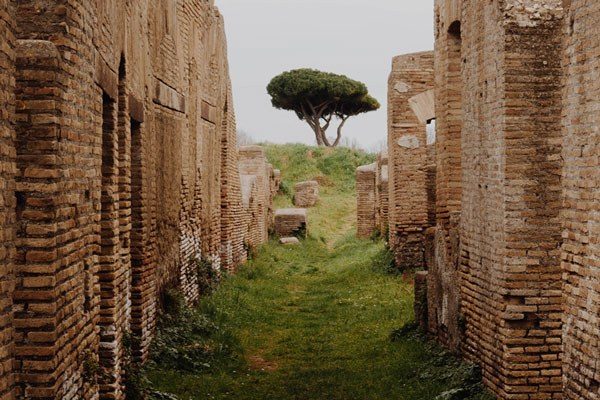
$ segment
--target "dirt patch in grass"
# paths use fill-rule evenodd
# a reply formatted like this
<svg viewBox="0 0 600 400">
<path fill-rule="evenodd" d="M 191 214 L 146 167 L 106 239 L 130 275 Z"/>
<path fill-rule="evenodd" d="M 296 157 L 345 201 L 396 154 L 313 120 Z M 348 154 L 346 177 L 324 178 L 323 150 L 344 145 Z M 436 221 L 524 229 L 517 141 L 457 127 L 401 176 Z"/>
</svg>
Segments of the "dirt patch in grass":
<svg viewBox="0 0 600 400">
<path fill-rule="evenodd" d="M 274 361 L 268 361 L 264 359 L 261 355 L 250 355 L 248 359 L 249 368 L 253 371 L 271 372 L 278 371 L 279 367 L 278 363 Z"/>
</svg>

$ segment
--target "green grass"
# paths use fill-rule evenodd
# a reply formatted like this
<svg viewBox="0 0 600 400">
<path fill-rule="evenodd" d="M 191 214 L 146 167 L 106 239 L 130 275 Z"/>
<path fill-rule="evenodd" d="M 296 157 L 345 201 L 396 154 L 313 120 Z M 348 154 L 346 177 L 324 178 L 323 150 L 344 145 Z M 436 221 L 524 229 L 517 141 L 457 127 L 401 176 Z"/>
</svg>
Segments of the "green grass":
<svg viewBox="0 0 600 400">
<path fill-rule="evenodd" d="M 355 200 L 353 190 L 354 169 L 357 165 L 372 161 L 372 156 L 343 149 L 333 151 L 294 145 L 290 146 L 267 146 L 269 157 L 276 166 L 281 168 L 287 183 L 318 177 L 330 185 L 323 187 L 321 202 L 310 214 L 310 237 L 297 247 L 283 247 L 273 241 L 261 248 L 257 256 L 236 275 L 225 279 L 213 295 L 202 300 L 194 314 L 202 317 L 185 317 L 191 320 L 209 320 L 211 340 L 201 341 L 210 344 L 210 355 L 203 367 L 193 371 L 176 370 L 165 362 L 159 362 L 149 374 L 154 387 L 161 391 L 176 394 L 180 399 L 291 400 L 365 400 L 370 399 L 431 400 L 444 393 L 440 399 L 487 399 L 480 389 L 475 371 L 432 344 L 425 341 L 412 329 L 398 330 L 413 320 L 411 275 L 391 275 L 386 273 L 388 258 L 383 243 L 356 239 L 354 233 Z M 277 198 L 277 205 L 289 206 L 290 196 Z"/>
<path fill-rule="evenodd" d="M 282 184 L 284 194 L 275 198 L 275 208 L 292 207 L 293 189 L 295 183 L 308 180 L 317 180 L 320 184 L 320 199 L 318 207 L 309 209 L 309 231 L 312 236 L 328 243 L 330 247 L 338 240 L 354 228 L 356 215 L 355 178 L 356 167 L 374 162 L 376 156 L 362 151 L 345 148 L 334 149 L 313 147 L 300 144 L 282 145 L 266 145 L 265 147 L 269 160 L 274 166 L 282 171 Z"/>
</svg>

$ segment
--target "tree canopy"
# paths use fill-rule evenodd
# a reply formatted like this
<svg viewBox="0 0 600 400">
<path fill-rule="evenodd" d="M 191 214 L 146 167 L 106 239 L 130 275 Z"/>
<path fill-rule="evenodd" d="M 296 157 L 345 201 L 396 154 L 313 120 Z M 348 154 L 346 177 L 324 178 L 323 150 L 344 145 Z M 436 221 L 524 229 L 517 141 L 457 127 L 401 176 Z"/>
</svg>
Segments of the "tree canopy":
<svg viewBox="0 0 600 400">
<path fill-rule="evenodd" d="M 276 108 L 295 112 L 299 119 L 306 121 L 314 132 L 318 145 L 337 146 L 340 141 L 343 126 L 350 117 L 379 109 L 380 105 L 378 101 L 370 95 L 365 84 L 342 75 L 324 72 L 312 69 L 298 69 L 283 73 L 273 78 L 267 87 L 273 106 Z M 325 134 L 334 117 L 340 120 L 335 141 L 332 144 Z"/>
</svg>

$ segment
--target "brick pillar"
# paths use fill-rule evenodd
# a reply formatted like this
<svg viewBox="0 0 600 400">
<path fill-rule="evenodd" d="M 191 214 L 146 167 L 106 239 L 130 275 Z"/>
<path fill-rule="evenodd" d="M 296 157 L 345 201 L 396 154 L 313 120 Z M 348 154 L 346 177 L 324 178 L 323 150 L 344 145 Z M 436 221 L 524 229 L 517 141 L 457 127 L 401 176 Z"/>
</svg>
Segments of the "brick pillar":
<svg viewBox="0 0 600 400">
<path fill-rule="evenodd" d="M 265 243 L 268 239 L 268 231 L 270 223 L 271 194 L 270 181 L 270 175 L 265 154 L 263 148 L 259 146 L 244 146 L 239 149 L 239 170 L 242 175 L 251 175 L 256 176 L 256 182 L 258 189 L 258 214 L 256 220 L 259 225 L 253 229 L 257 229 L 258 239 L 258 244 Z"/>
<path fill-rule="evenodd" d="M 389 203 L 390 245 L 395 254 L 396 263 L 399 268 L 422 268 L 424 264 L 423 252 L 424 232 L 429 226 L 428 216 L 426 122 L 419 118 L 408 101 L 433 89 L 433 52 L 423 52 L 396 57 L 393 61 L 392 72 L 389 79 L 388 102 L 388 143 L 390 195 Z"/>
<path fill-rule="evenodd" d="M 461 70 L 462 61 L 461 54 L 462 43 L 461 22 L 462 0 L 436 0 L 435 5 L 436 22 L 435 31 L 435 85 L 436 131 L 437 170 L 436 185 L 436 221 L 442 227 L 449 221 L 451 212 L 461 212 L 461 198 L 462 194 L 461 185 L 462 178 L 461 159 L 462 105 L 462 92 L 463 88 Z"/>
<path fill-rule="evenodd" d="M 13 306 L 12 301 L 15 282 L 14 266 L 15 250 L 15 210 L 20 211 L 24 199 L 20 198 L 18 205 L 15 198 L 16 155 L 14 122 L 15 115 L 14 91 L 15 87 L 14 76 L 15 71 L 14 64 L 15 60 L 14 15 L 14 11 L 9 0 L 1 0 L 0 5 L 0 400 L 14 399 L 13 352 Z"/>
<path fill-rule="evenodd" d="M 600 398 L 600 313 L 600 107 L 600 80 L 598 74 L 600 63 L 598 52 L 600 48 L 600 30 L 598 24 L 600 17 L 600 2 L 592 0 L 572 0 L 565 22 L 567 35 L 564 61 L 565 87 L 563 94 L 563 115 L 564 137 L 562 157 L 565 161 L 562 175 L 564 207 L 562 216 L 563 228 L 562 264 L 565 278 L 564 287 L 565 310 L 563 334 L 564 346 L 564 369 L 565 399 L 599 400 Z"/>
<path fill-rule="evenodd" d="M 461 142 L 463 111 L 462 97 L 463 83 L 461 71 L 462 61 L 462 43 L 461 20 L 462 0 L 435 0 L 435 77 L 436 141 L 430 149 L 436 153 L 432 160 L 430 156 L 429 181 L 433 187 L 429 192 L 435 203 L 432 209 L 434 229 L 429 235 L 431 255 L 429 269 L 429 324 L 430 332 L 441 343 L 454 351 L 459 351 L 463 335 L 460 323 L 461 318 L 460 311 L 460 289 L 459 258 L 460 250 L 459 229 L 462 193 Z"/>
<path fill-rule="evenodd" d="M 376 232 L 376 205 L 377 201 L 376 192 L 376 184 L 377 164 L 374 163 L 369 165 L 358 167 L 356 171 L 357 210 L 357 236 L 360 238 L 369 238 Z"/>
<path fill-rule="evenodd" d="M 535 2 L 540 7 L 532 7 L 517 0 L 500 2 L 464 2 L 462 15 L 463 99 L 462 162 L 461 268 L 462 300 L 466 334 L 463 348 L 469 359 L 482 365 L 485 383 L 502 399 L 525 399 L 560 398 L 562 389 L 561 367 L 562 335 L 561 273 L 560 262 L 561 224 L 559 219 L 561 186 L 561 72 L 562 2 L 558 0 Z"/>
<path fill-rule="evenodd" d="M 97 96 L 96 87 L 90 80 L 92 67 L 84 62 L 76 67 L 64 62 L 61 54 L 53 42 L 20 40 L 18 48 L 17 99 L 18 106 L 17 147 L 17 165 L 19 169 L 17 189 L 22 207 L 19 213 L 16 271 L 20 277 L 15 288 L 15 366 L 21 371 L 18 375 L 18 397 L 52 399 L 73 399 L 97 397 L 98 389 L 95 378 L 85 366 L 97 363 L 98 339 L 95 327 L 98 316 L 97 275 L 96 263 L 99 198 L 94 189 L 98 187 L 95 173 L 99 169 L 93 154 L 99 154 L 96 125 Z M 65 83 L 74 75 L 82 80 L 72 80 L 68 88 Z M 26 11 L 19 11 L 19 17 L 26 17 Z M 83 44 L 79 50 L 86 52 Z"/>
<path fill-rule="evenodd" d="M 377 199 L 376 222 L 377 228 L 387 241 L 388 238 L 389 224 L 388 211 L 389 213 L 389 167 L 388 160 L 389 162 L 387 151 L 384 151 L 378 154 L 377 161 L 376 190 Z"/>
</svg>

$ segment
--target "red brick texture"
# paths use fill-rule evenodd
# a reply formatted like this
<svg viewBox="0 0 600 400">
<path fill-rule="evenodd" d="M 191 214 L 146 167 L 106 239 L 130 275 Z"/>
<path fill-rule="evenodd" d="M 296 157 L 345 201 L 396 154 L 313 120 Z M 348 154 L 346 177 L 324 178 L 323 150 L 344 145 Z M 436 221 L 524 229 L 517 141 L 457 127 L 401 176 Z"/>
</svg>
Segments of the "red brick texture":
<svg viewBox="0 0 600 400">
<path fill-rule="evenodd" d="M 189 303 L 199 298 L 196 265 L 200 259 L 209 260 L 215 269 L 233 270 L 248 257 L 244 244 L 248 211 L 243 207 L 231 89 L 228 71 L 223 19 L 211 2 L 162 0 L 100 1 L 66 0 L 52 3 L 43 0 L 0 1 L 0 146 L 0 399 L 123 399 L 124 367 L 127 362 L 126 338 L 132 336 L 134 361 L 145 360 L 155 325 L 159 290 L 166 285 L 180 287 Z M 268 230 L 273 180 L 265 160 L 265 184 L 257 193 L 263 198 L 264 232 Z M 95 375 L 93 365 L 100 365 L 102 372 Z"/>
<path fill-rule="evenodd" d="M 377 163 L 367 165 L 358 167 L 356 171 L 357 212 L 357 237 L 369 239 L 375 234 L 377 229 L 376 219 L 378 200 L 376 192 L 376 177 L 378 170 Z"/>
<path fill-rule="evenodd" d="M 427 164 L 427 142 L 426 123 L 418 118 L 409 103 L 411 98 L 433 89 L 434 85 L 434 76 L 433 51 L 405 55 L 394 58 L 389 80 L 388 97 L 388 146 L 389 168 L 389 242 L 395 256 L 397 266 L 402 269 L 422 267 L 424 259 L 424 232 L 430 226 L 427 184 L 428 179 Z"/>
<path fill-rule="evenodd" d="M 465 354 L 483 366 L 485 381 L 499 397 L 507 399 L 534 399 L 558 397 L 562 389 L 561 374 L 561 279 L 560 260 L 561 224 L 559 218 L 560 207 L 561 97 L 560 76 L 562 12 L 556 1 L 546 1 L 542 7 L 536 8 L 510 1 L 500 2 L 464 2 L 462 15 L 464 103 L 464 125 L 462 133 L 462 166 L 464 170 L 462 188 L 461 247 L 462 304 L 465 321 Z"/>
<path fill-rule="evenodd" d="M 563 361 L 565 392 L 566 399 L 600 400 L 600 171 L 600 80 L 598 74 L 600 67 L 600 2 L 591 0 L 572 0 L 565 21 L 566 48 L 563 61 L 565 78 L 563 102 L 563 153 L 564 167 L 562 176 L 563 196 L 563 227 L 562 265 L 565 279 L 564 286 L 565 312 L 563 332 L 564 350 Z"/>
<path fill-rule="evenodd" d="M 14 361 L 13 340 L 13 320 L 12 316 L 13 302 L 12 295 L 15 283 L 15 213 L 21 210 L 23 199 L 19 198 L 18 209 L 15 193 L 16 157 L 14 124 L 15 120 L 15 111 L 14 92 L 15 86 L 14 73 L 15 67 L 14 8 L 9 0 L 1 0 L 0 5 L 0 400 L 14 399 L 14 386 L 13 365 Z"/>
<path fill-rule="evenodd" d="M 462 98 L 463 84 L 461 71 L 462 61 L 462 39 L 461 24 L 462 0 L 437 0 L 435 4 L 435 76 L 436 142 L 431 146 L 434 150 L 430 180 L 435 188 L 429 191 L 434 196 L 433 218 L 432 223 L 435 227 L 427 234 L 426 256 L 428 273 L 429 315 L 429 331 L 442 343 L 454 351 L 459 352 L 462 338 L 460 307 L 459 263 L 460 248 L 459 228 L 462 194 L 461 143 L 462 121 Z"/>
<path fill-rule="evenodd" d="M 425 266 L 429 268 L 427 280 L 428 329 L 439 341 L 483 367 L 484 383 L 501 399 L 596 399 L 600 398 L 599 352 L 598 235 L 599 174 L 598 105 L 598 50 L 600 46 L 597 25 L 600 9 L 596 1 L 512 0 L 485 2 L 462 2 L 458 0 L 440 0 L 436 1 L 435 98 L 437 134 L 436 227 L 427 231 Z M 390 210 L 399 205 L 393 193 L 403 189 L 397 182 L 390 186 Z M 423 301 L 422 276 L 418 298 Z M 391 115 L 399 106 L 390 101 Z M 419 322 L 425 319 L 419 311 Z"/>
</svg>

